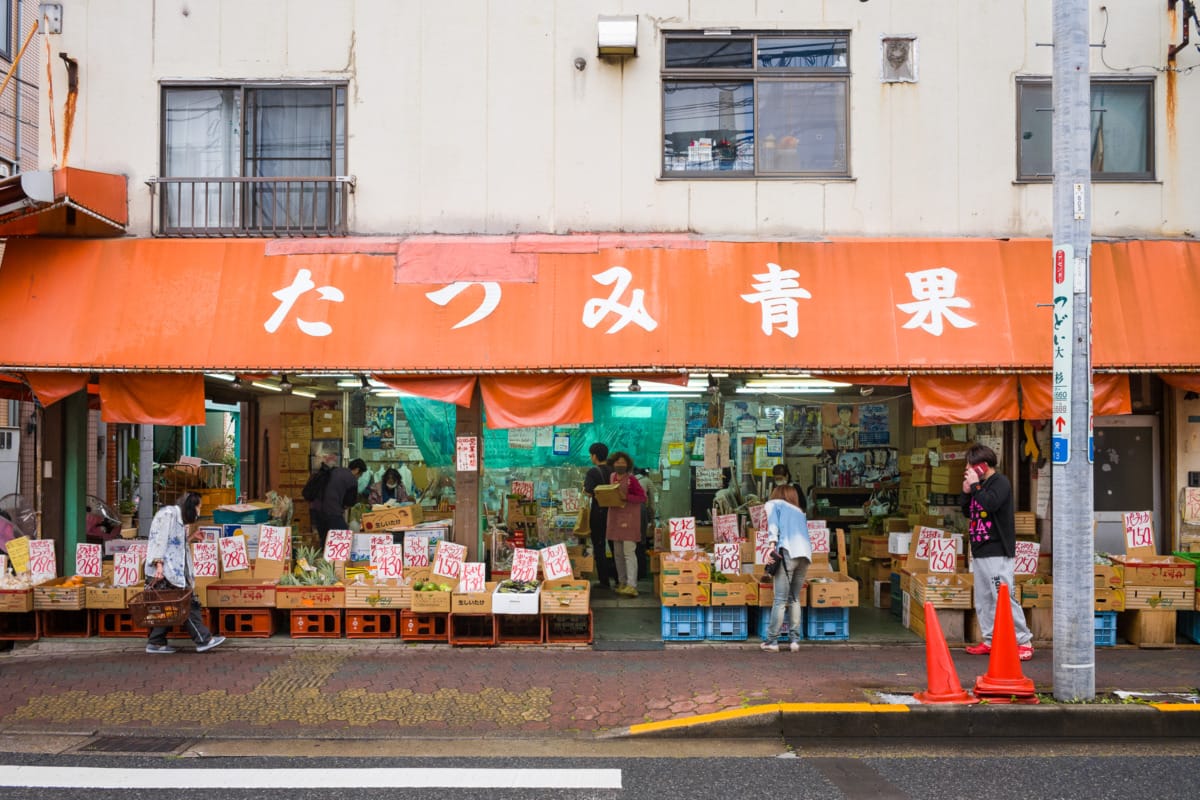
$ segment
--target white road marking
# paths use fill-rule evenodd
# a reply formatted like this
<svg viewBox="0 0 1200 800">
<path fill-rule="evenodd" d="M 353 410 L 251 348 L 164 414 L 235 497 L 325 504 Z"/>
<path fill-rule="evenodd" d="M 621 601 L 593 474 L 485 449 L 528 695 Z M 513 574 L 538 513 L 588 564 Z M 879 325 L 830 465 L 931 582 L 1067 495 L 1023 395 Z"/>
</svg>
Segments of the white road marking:
<svg viewBox="0 0 1200 800">
<path fill-rule="evenodd" d="M 622 789 L 622 774 L 620 769 L 461 769 L 435 768 L 271 769 L 137 769 L 0 765 L 0 786 L 35 788 L 75 788 L 150 789 L 168 787 L 172 789 L 205 788 L 258 789 L 281 788 L 502 788 Z"/>
</svg>

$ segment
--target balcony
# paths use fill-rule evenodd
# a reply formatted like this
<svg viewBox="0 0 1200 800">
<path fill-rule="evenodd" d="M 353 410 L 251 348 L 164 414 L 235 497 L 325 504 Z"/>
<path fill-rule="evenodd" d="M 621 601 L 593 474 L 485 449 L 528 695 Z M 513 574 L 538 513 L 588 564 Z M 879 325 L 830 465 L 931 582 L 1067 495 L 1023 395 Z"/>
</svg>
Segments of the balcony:
<svg viewBox="0 0 1200 800">
<path fill-rule="evenodd" d="M 347 200 L 355 185 L 355 176 L 325 177 L 155 177 L 146 181 L 151 190 L 153 235 L 175 237 L 301 237 L 345 236 L 347 232 Z"/>
</svg>

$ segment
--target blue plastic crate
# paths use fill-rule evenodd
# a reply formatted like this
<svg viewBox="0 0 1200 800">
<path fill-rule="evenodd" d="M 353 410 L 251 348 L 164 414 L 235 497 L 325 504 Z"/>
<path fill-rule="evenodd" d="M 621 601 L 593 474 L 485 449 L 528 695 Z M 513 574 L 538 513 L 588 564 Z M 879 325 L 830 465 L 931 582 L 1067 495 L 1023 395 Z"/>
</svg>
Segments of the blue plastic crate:
<svg viewBox="0 0 1200 800">
<path fill-rule="evenodd" d="M 759 607 L 758 614 L 757 632 L 760 639 L 766 640 L 767 638 L 770 621 L 771 607 Z M 788 633 L 789 627 L 788 616 L 785 609 L 784 617 L 782 621 L 779 637 L 780 641 L 786 641 L 790 638 Z M 799 638 L 803 640 L 803 624 L 802 624 Z"/>
<path fill-rule="evenodd" d="M 663 606 L 662 611 L 662 640 L 667 641 L 698 641 L 704 639 L 705 633 L 706 607 L 669 607 Z"/>
<path fill-rule="evenodd" d="M 1182 611 L 1177 613 L 1177 632 L 1185 638 L 1195 643 L 1200 643 L 1200 612 L 1194 611 Z"/>
<path fill-rule="evenodd" d="M 748 608 L 744 606 L 713 606 L 708 609 L 705 627 L 705 638 L 710 640 L 743 641 L 748 639 Z"/>
<path fill-rule="evenodd" d="M 1100 647 L 1115 646 L 1117 630 L 1117 612 L 1113 611 L 1094 613 L 1095 646 Z"/>
<path fill-rule="evenodd" d="M 830 641 L 849 640 L 849 608 L 805 608 L 806 639 L 817 641 Z"/>
</svg>

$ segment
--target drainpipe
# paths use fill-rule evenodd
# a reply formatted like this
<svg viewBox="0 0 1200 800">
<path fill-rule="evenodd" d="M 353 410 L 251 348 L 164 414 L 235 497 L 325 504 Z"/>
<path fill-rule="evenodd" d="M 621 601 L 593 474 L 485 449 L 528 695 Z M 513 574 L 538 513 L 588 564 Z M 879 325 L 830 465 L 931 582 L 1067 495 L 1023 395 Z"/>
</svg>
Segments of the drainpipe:
<svg viewBox="0 0 1200 800">
<path fill-rule="evenodd" d="M 14 152 L 15 171 L 18 173 L 22 171 L 22 144 L 23 140 L 22 131 L 22 67 L 20 61 L 18 61 L 15 75 L 17 84 L 16 91 L 14 113 L 15 121 Z M 17 0 L 16 8 L 17 30 L 21 29 L 23 17 L 23 8 L 24 0 Z"/>
</svg>

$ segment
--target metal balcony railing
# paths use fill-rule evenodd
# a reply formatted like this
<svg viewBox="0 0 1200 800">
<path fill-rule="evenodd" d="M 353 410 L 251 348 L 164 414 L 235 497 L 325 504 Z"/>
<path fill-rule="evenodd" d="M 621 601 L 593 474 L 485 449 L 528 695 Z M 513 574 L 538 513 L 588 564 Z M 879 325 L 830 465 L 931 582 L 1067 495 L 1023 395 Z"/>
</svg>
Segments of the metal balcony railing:
<svg viewBox="0 0 1200 800">
<path fill-rule="evenodd" d="M 155 177 L 146 181 L 151 190 L 153 234 L 157 236 L 200 237 L 278 237 L 345 236 L 347 232 L 347 200 L 355 185 L 355 176 L 311 177 Z"/>
</svg>

